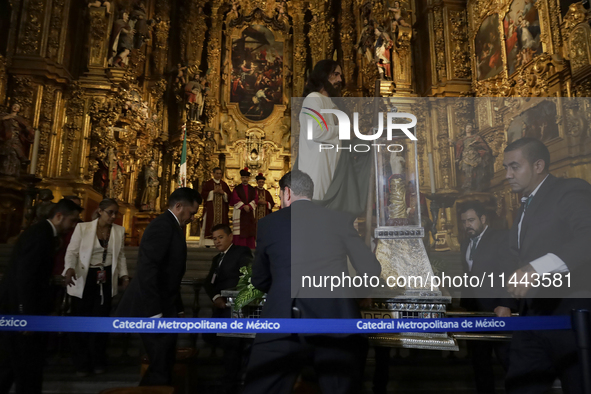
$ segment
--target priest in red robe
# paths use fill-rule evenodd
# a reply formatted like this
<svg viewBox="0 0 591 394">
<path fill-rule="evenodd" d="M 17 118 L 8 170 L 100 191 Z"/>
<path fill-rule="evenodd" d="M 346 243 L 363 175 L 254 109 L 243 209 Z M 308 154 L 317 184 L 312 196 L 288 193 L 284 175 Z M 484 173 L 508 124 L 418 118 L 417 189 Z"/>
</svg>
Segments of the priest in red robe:
<svg viewBox="0 0 591 394">
<path fill-rule="evenodd" d="M 200 242 L 200 246 L 209 245 L 213 245 L 211 228 L 218 224 L 229 224 L 229 200 L 232 193 L 227 183 L 222 180 L 222 171 L 220 167 L 215 167 L 212 172 L 213 178 L 203 183 L 202 188 L 201 195 L 204 202 L 203 223 L 201 231 Z"/>
<path fill-rule="evenodd" d="M 233 217 L 233 244 L 240 246 L 245 246 L 255 249 L 256 223 L 254 213 L 256 206 L 256 192 L 254 188 L 248 184 L 251 175 L 247 168 L 240 171 L 241 179 L 242 183 L 234 188 L 230 203 L 234 206 Z"/>
<path fill-rule="evenodd" d="M 270 193 L 264 187 L 265 181 L 266 179 L 261 172 L 255 178 L 257 182 L 256 195 L 255 201 L 256 203 L 256 207 L 255 216 L 256 222 L 272 212 L 272 208 L 274 207 L 275 203 Z"/>
</svg>

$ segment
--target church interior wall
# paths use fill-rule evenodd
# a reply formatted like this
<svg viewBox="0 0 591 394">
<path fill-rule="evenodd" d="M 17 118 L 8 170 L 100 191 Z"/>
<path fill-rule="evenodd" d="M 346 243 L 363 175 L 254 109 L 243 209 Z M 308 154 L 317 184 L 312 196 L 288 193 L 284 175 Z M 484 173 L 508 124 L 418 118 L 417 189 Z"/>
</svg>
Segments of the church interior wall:
<svg viewBox="0 0 591 394">
<path fill-rule="evenodd" d="M 17 234 L 25 212 L 24 200 L 36 189 L 51 189 L 55 201 L 64 195 L 79 194 L 85 207 L 92 208 L 105 196 L 119 199 L 129 243 L 135 243 L 150 219 L 166 208 L 166 198 L 178 184 L 180 159 L 185 138 L 187 147 L 187 184 L 199 189 L 214 167 L 221 165 L 225 180 L 232 186 L 239 183 L 239 169 L 246 167 L 267 177 L 266 187 L 278 201 L 278 181 L 293 161 L 300 131 L 291 120 L 291 97 L 300 96 L 313 63 L 331 57 L 341 63 L 346 84 L 343 95 L 351 97 L 375 96 L 377 80 L 381 95 L 399 99 L 426 97 L 473 98 L 473 105 L 461 104 L 452 109 L 434 104 L 417 104 L 418 138 L 419 185 L 429 202 L 440 206 L 438 231 L 452 233 L 452 250 L 458 247 L 457 203 L 473 198 L 484 201 L 503 226 L 510 225 L 519 203 L 504 179 L 502 152 L 513 136 L 511 122 L 528 111 L 527 97 L 555 102 L 564 122 L 549 135 L 533 130 L 548 146 L 553 156 L 552 174 L 591 180 L 591 147 L 588 105 L 568 98 L 591 96 L 591 33 L 589 12 L 580 2 L 551 0 L 423 0 L 394 2 L 383 0 L 300 1 L 231 1 L 115 0 L 85 3 L 63 0 L 10 0 L 0 19 L 0 114 L 10 115 L 18 103 L 14 127 L 39 133 L 39 149 L 34 153 L 32 141 L 25 146 L 30 161 L 36 156 L 36 169 L 25 160 L 0 175 L 0 190 L 7 197 L 1 212 L 11 223 L 0 236 L 1 243 Z M 487 148 L 487 177 L 477 184 L 467 181 L 452 145 L 465 137 L 468 122 Z M 435 194 L 431 194 L 430 171 L 435 175 Z M 436 165 L 430 169 L 428 155 Z"/>
</svg>

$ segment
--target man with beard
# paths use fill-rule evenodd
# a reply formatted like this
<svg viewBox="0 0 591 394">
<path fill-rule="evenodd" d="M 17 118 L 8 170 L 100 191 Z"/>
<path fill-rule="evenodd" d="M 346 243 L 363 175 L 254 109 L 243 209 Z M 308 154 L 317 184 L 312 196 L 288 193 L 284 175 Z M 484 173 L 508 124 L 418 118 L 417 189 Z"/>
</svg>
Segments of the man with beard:
<svg viewBox="0 0 591 394">
<path fill-rule="evenodd" d="M 335 116 L 331 114 L 322 115 L 327 122 L 326 126 L 313 123 L 313 139 L 304 138 L 307 131 L 306 127 L 309 117 L 306 113 L 313 111 L 319 112 L 324 109 L 338 109 L 330 97 L 341 97 L 342 75 L 341 68 L 336 61 L 326 59 L 318 62 L 312 72 L 305 87 L 303 96 L 305 97 L 299 117 L 302 136 L 299 142 L 299 148 L 298 169 L 310 175 L 315 186 L 313 199 L 319 200 L 323 198 L 330 184 L 341 153 L 334 149 L 320 151 L 320 146 L 324 144 L 339 145 L 338 127 Z"/>
<path fill-rule="evenodd" d="M 336 116 L 330 113 L 321 114 L 321 110 L 330 110 L 339 109 L 333 98 L 341 97 L 341 88 L 343 84 L 342 71 L 338 63 L 329 59 L 318 61 L 309 77 L 303 92 L 304 98 L 299 116 L 300 128 L 300 133 L 298 157 L 294 167 L 310 175 L 315 185 L 313 199 L 318 201 L 322 205 L 331 209 L 345 211 L 356 217 L 365 211 L 368 195 L 372 161 L 372 155 L 368 152 L 361 153 L 353 151 L 350 145 L 354 145 L 355 141 L 339 141 L 339 129 Z M 321 121 L 316 122 L 313 117 Z M 311 134 L 307 127 L 311 127 Z M 326 121 L 320 120 L 320 116 Z M 326 148 L 332 146 L 331 150 Z"/>
<path fill-rule="evenodd" d="M 465 231 L 466 238 L 461 245 L 461 259 L 464 272 L 470 276 L 480 277 L 484 274 L 494 273 L 496 277 L 505 272 L 505 277 L 511 273 L 515 263 L 515 259 L 508 247 L 508 231 L 492 229 L 488 224 L 488 219 L 483 204 L 477 201 L 471 201 L 462 205 L 459 211 L 462 225 Z M 504 369 L 508 370 L 509 360 L 509 343 L 501 341 L 468 341 L 468 345 L 471 355 L 475 378 L 477 393 L 495 393 L 495 379 L 493 370 L 492 355 L 493 350 Z M 512 299 L 504 287 L 499 286 L 493 287 L 482 286 L 478 288 L 469 287 L 462 289 L 461 306 L 471 312 L 494 312 L 497 317 L 511 317 L 511 309 L 517 310 L 517 301 Z"/>
</svg>

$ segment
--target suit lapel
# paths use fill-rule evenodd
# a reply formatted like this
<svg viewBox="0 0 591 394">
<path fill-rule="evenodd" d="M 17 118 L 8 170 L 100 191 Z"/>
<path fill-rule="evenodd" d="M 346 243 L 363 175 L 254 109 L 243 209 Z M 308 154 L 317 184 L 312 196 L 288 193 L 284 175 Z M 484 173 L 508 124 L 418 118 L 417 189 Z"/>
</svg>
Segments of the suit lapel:
<svg viewBox="0 0 591 394">
<path fill-rule="evenodd" d="M 548 175 L 548 177 L 540 187 L 532 199 L 526 210 L 521 227 L 520 238 L 520 244 L 522 249 L 524 246 L 525 235 L 532 219 L 536 214 L 540 207 L 544 206 L 544 202 L 548 197 L 548 193 L 555 185 L 557 178 L 552 175 Z M 524 211 L 522 206 L 518 220 L 521 218 L 521 213 Z"/>
<path fill-rule="evenodd" d="M 468 239 L 463 241 L 461 245 L 461 258 L 462 263 L 464 272 L 469 272 L 469 267 L 468 263 L 466 259 L 467 250 L 469 246 L 469 237 Z"/>
<path fill-rule="evenodd" d="M 474 271 L 475 266 L 477 266 L 476 260 L 480 260 L 480 256 L 485 252 L 482 251 L 486 248 L 486 244 L 488 240 L 488 238 L 492 236 L 493 230 L 489 226 L 481 237 L 477 245 L 476 249 L 474 253 L 474 256 L 472 256 L 473 263 L 472 267 L 472 271 Z"/>
</svg>

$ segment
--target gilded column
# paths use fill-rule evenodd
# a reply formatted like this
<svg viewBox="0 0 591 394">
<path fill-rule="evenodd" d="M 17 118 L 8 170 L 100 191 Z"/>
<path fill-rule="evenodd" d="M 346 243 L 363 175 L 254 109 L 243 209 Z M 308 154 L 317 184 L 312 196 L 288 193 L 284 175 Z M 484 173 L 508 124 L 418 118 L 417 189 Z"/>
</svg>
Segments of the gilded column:
<svg viewBox="0 0 591 394">
<path fill-rule="evenodd" d="M 104 78 L 105 69 L 107 66 L 108 51 L 109 33 L 108 29 L 109 23 L 109 18 L 106 14 L 106 9 L 103 7 L 93 7 L 88 9 L 89 28 L 88 47 L 89 52 L 88 65 L 89 70 L 86 74 L 87 77 Z"/>
<path fill-rule="evenodd" d="M 319 61 L 325 59 L 332 54 L 333 45 L 329 27 L 330 23 L 327 19 L 327 13 L 325 9 L 325 2 L 311 6 L 312 16 L 312 20 L 310 23 L 309 38 L 313 64 L 315 64 Z"/>
<path fill-rule="evenodd" d="M 303 4 L 299 1 L 294 5 L 293 26 L 294 31 L 293 38 L 294 41 L 293 72 L 294 96 L 299 97 L 303 91 L 305 83 L 305 72 L 307 52 L 307 48 L 305 44 L 304 21 Z"/>
<path fill-rule="evenodd" d="M 470 57 L 468 51 L 469 46 L 468 44 L 467 23 L 466 10 L 450 10 L 451 34 L 452 40 L 451 45 L 453 46 L 452 57 L 452 62 L 453 78 L 471 79 L 471 66 Z"/>
<path fill-rule="evenodd" d="M 218 12 L 221 4 L 220 0 L 215 0 L 212 8 L 211 27 L 209 40 L 207 48 L 207 59 L 209 70 L 207 78 L 210 83 L 211 89 L 208 97 L 205 103 L 204 110 L 208 125 L 213 125 L 219 111 L 220 100 L 219 99 L 221 94 L 220 89 L 221 46 L 222 24 L 223 15 Z"/>
<path fill-rule="evenodd" d="M 20 29 L 16 53 L 19 55 L 41 55 L 41 45 L 43 26 L 45 19 L 45 13 L 46 5 L 44 0 L 33 0 L 24 3 L 21 19 L 23 22 Z"/>
<path fill-rule="evenodd" d="M 60 120 L 58 115 L 61 109 L 62 97 L 61 91 L 56 86 L 48 85 L 44 87 L 41 105 L 41 110 L 38 129 L 40 133 L 40 141 L 38 155 L 38 162 L 36 172 L 37 176 L 42 178 L 48 176 L 48 171 L 50 144 L 52 140 L 51 136 L 55 134 L 54 132 L 57 126 L 57 122 Z"/>
<path fill-rule="evenodd" d="M 201 63 L 206 31 L 207 31 L 206 16 L 203 11 L 203 6 L 202 2 L 192 4 L 190 15 L 192 15 L 191 19 L 190 38 L 188 42 L 189 46 L 187 48 L 187 61 L 189 66 L 194 66 L 194 70 L 199 70 Z M 216 14 L 212 14 L 212 18 L 217 18 Z M 217 14 L 217 9 L 215 11 Z"/>
<path fill-rule="evenodd" d="M 443 8 L 441 3 L 433 8 L 430 17 L 432 24 L 432 30 L 434 34 L 432 36 L 432 53 L 434 60 L 435 58 L 434 65 L 435 71 L 434 75 L 437 79 L 432 82 L 444 82 L 446 79 L 446 67 L 445 44 L 445 37 L 443 15 Z"/>
<path fill-rule="evenodd" d="M 343 55 L 343 71 L 346 83 L 352 87 L 356 84 L 353 78 L 356 64 L 355 61 L 355 18 L 352 9 L 353 0 L 343 0 L 341 4 L 342 6 L 341 22 L 340 37 Z"/>
<path fill-rule="evenodd" d="M 53 0 L 51 4 L 51 13 L 49 25 L 49 29 L 47 42 L 46 57 L 57 63 L 62 63 L 63 61 L 65 46 L 65 39 L 67 32 L 66 30 L 68 26 L 68 17 L 67 19 L 70 4 L 70 0 Z"/>
<path fill-rule="evenodd" d="M 154 65 L 154 72 L 156 75 L 160 75 L 164 74 L 167 62 L 168 50 L 168 43 L 170 24 L 170 4 L 169 0 L 156 0 L 155 5 L 155 10 L 154 14 L 157 22 L 154 26 L 154 48 L 152 54 Z"/>
</svg>

